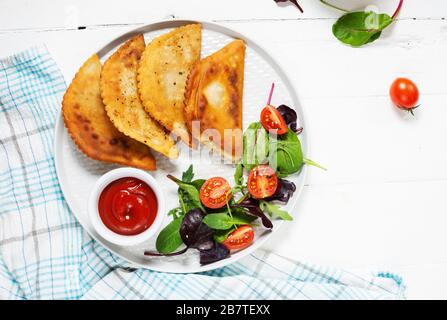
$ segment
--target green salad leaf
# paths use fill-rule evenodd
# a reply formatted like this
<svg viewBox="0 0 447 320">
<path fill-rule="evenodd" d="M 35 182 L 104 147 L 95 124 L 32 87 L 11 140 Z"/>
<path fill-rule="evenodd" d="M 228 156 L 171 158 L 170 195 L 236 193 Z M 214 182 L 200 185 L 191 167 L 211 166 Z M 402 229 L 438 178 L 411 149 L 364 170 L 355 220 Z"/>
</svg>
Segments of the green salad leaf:
<svg viewBox="0 0 447 320">
<path fill-rule="evenodd" d="M 242 163 L 245 168 L 249 170 L 258 165 L 267 162 L 267 160 L 269 149 L 269 135 L 268 133 L 259 122 L 251 123 L 244 133 L 243 138 L 243 152 Z"/>
<path fill-rule="evenodd" d="M 371 12 L 351 12 L 345 14 L 337 20 L 332 29 L 334 36 L 343 43 L 350 45 L 354 47 L 358 47 L 377 40 L 380 36 L 383 30 L 391 24 L 395 20 L 387 14 L 379 14 L 369 11 Z"/>
<path fill-rule="evenodd" d="M 179 195 L 181 204 L 185 213 L 193 209 L 198 208 L 205 212 L 205 210 L 200 200 L 199 192 L 200 188 L 198 189 L 195 185 L 181 182 L 177 183 L 179 187 Z"/>
<path fill-rule="evenodd" d="M 167 213 L 168 216 L 172 216 L 174 220 L 175 219 L 180 218 L 183 214 L 183 209 L 181 207 L 177 207 L 172 209 Z"/>
<path fill-rule="evenodd" d="M 237 186 L 242 186 L 244 182 L 243 175 L 243 166 L 240 162 L 236 167 L 236 169 L 234 175 L 234 179 Z"/>
<path fill-rule="evenodd" d="M 203 179 L 197 179 L 195 180 L 190 182 L 190 184 L 194 186 L 199 192 L 202 186 L 205 182 L 207 180 Z"/>
<path fill-rule="evenodd" d="M 280 218 L 281 219 L 289 221 L 293 220 L 293 218 L 289 213 L 285 211 L 280 209 L 277 205 L 270 203 L 266 201 L 260 201 L 260 209 L 266 212 L 271 216 L 275 216 Z"/>
<path fill-rule="evenodd" d="M 236 227 L 232 227 L 226 230 L 216 230 L 214 236 L 214 240 L 219 243 L 221 243 L 225 241 L 228 238 L 229 234 L 235 230 L 236 230 Z"/>
<path fill-rule="evenodd" d="M 273 168 L 277 173 L 278 177 L 282 178 L 297 172 L 300 170 L 304 163 L 303 155 L 300 141 L 296 134 L 291 129 L 290 128 L 286 134 L 278 137 L 270 136 L 269 157 L 269 166 Z"/>
<path fill-rule="evenodd" d="M 206 180 L 200 179 L 192 180 L 194 176 L 193 170 L 193 166 L 191 165 L 182 175 L 182 180 L 179 179 L 171 175 L 168 175 L 168 178 L 173 181 L 179 186 L 178 191 L 180 208 L 182 209 L 183 215 L 190 211 L 190 210 L 198 208 L 205 212 L 205 210 L 200 200 L 199 193 L 200 189 Z"/>
<path fill-rule="evenodd" d="M 219 230 L 226 230 L 236 225 L 250 224 L 257 217 L 253 217 L 246 215 L 238 214 L 234 214 L 231 216 L 226 213 L 213 213 L 205 216 L 203 222 L 207 225 L 212 229 Z"/>
<path fill-rule="evenodd" d="M 188 183 L 186 182 L 191 182 L 194 176 L 193 169 L 193 165 L 190 165 L 186 171 L 182 173 L 182 181 Z"/>
<path fill-rule="evenodd" d="M 157 251 L 163 254 L 173 253 L 183 242 L 180 235 L 180 228 L 183 218 L 177 218 L 170 222 L 159 234 L 156 241 L 156 247 Z"/>
</svg>

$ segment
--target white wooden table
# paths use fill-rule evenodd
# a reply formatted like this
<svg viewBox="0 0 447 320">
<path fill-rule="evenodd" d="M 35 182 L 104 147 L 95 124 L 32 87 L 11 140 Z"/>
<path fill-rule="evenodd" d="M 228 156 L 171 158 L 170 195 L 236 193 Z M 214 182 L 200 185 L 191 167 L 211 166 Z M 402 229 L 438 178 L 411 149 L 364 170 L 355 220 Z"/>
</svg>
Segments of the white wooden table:
<svg viewBox="0 0 447 320">
<path fill-rule="evenodd" d="M 408 285 L 408 298 L 447 298 L 447 71 L 447 0 L 406 0 L 398 22 L 385 31 L 381 39 L 371 45 L 356 50 L 341 44 L 331 35 L 331 26 L 340 13 L 322 5 L 316 0 L 299 0 L 305 11 L 302 15 L 294 6 L 278 6 L 271 0 L 156 0 L 95 1 L 47 0 L 0 0 L 0 57 L 39 43 L 45 43 L 57 61 L 68 82 L 85 58 L 119 33 L 156 20 L 175 17 L 211 20 L 238 30 L 268 48 L 288 69 L 305 109 L 311 146 L 311 157 L 329 168 L 328 173 L 312 168 L 301 202 L 297 207 L 296 219 L 281 230 L 268 245 L 275 252 L 308 262 L 346 268 L 388 270 L 401 274 Z M 398 76 L 408 76 L 420 86 L 422 106 L 413 117 L 392 107 L 388 95 L 389 84 Z M 398 0 L 333 0 L 348 8 L 364 8 L 366 4 L 372 3 L 391 14 Z"/>
</svg>

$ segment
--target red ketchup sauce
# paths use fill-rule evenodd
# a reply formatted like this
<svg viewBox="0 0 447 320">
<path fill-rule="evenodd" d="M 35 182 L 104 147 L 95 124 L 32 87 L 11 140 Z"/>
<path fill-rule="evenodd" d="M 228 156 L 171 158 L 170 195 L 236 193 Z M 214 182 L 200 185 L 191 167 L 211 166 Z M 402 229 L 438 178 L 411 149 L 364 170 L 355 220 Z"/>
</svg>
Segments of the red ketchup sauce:
<svg viewBox="0 0 447 320">
<path fill-rule="evenodd" d="M 110 183 L 102 192 L 99 198 L 98 208 L 100 217 L 107 228 L 116 233 L 122 235 L 136 235 L 143 232 L 151 226 L 155 219 L 157 212 L 158 205 L 156 196 L 153 190 L 144 182 L 139 179 L 131 177 L 127 177 L 116 180 Z"/>
</svg>

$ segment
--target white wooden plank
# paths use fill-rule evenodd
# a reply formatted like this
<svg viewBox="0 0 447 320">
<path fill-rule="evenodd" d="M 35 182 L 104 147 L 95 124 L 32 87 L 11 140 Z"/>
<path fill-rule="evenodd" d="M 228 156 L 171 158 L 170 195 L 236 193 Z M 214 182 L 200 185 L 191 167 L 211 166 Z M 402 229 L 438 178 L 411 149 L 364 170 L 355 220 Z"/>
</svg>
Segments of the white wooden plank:
<svg viewBox="0 0 447 320">
<path fill-rule="evenodd" d="M 232 23 L 227 25 L 236 29 L 263 45 L 288 71 L 303 98 L 322 97 L 354 97 L 387 96 L 389 85 L 396 76 L 408 76 L 418 83 L 423 94 L 438 94 L 446 92 L 443 78 L 447 71 L 447 61 L 444 56 L 447 51 L 447 21 L 400 21 L 387 29 L 379 40 L 362 48 L 351 48 L 339 42 L 331 33 L 331 21 L 312 20 L 305 21 L 262 22 Z"/>
<path fill-rule="evenodd" d="M 303 98 L 324 97 L 363 97 L 376 96 L 385 97 L 390 83 L 397 76 L 407 76 L 413 78 L 419 85 L 423 95 L 447 93 L 442 77 L 447 71 L 447 61 L 444 56 L 447 49 L 447 21 L 401 21 L 386 32 L 382 38 L 372 44 L 360 49 L 353 49 L 338 42 L 332 35 L 330 29 L 331 22 L 322 20 L 305 21 L 260 22 L 250 23 L 222 23 L 249 36 L 266 48 L 288 71 Z M 9 44 L 0 48 L 0 54 L 3 55 L 14 52 L 20 45 L 24 47 L 27 43 L 45 41 L 54 51 L 60 51 L 65 65 L 73 60 L 66 61 L 73 56 L 76 66 L 86 57 L 78 54 L 84 51 L 86 55 L 94 51 L 115 36 L 133 27 L 119 27 L 65 32 L 59 31 L 44 33 L 40 32 L 3 34 L 2 38 Z"/>
<path fill-rule="evenodd" d="M 325 29 L 325 21 L 302 21 L 298 22 L 257 22 L 254 27 L 244 23 L 225 23 L 253 37 L 269 49 L 288 70 L 305 107 L 310 137 L 311 152 L 308 156 L 328 167 L 328 173 L 312 169 L 308 182 L 312 185 L 394 182 L 447 179 L 447 151 L 444 147 L 443 137 L 447 136 L 447 126 L 443 125 L 447 114 L 444 101 L 447 95 L 447 89 L 444 85 L 443 76 L 447 71 L 445 56 L 447 52 L 447 41 L 436 43 L 436 50 L 429 50 L 427 45 L 421 45 L 419 41 L 411 42 L 407 49 L 395 48 L 385 44 L 393 41 L 386 38 L 367 48 L 358 50 L 342 46 L 330 37 L 326 39 L 318 34 L 315 40 L 299 32 L 294 41 L 289 43 L 286 36 L 275 39 L 276 33 L 270 30 L 285 30 L 291 38 L 295 33 L 289 24 L 302 28 L 302 24 L 311 25 L 316 30 Z M 114 27 L 106 29 L 74 31 L 42 32 L 19 34 L 3 34 L 0 38 L 2 42 L 11 44 L 0 49 L 1 56 L 25 47 L 32 42 L 46 42 L 69 82 L 82 61 L 103 44 L 129 27 Z M 388 97 L 388 87 L 392 80 L 401 75 L 412 77 L 420 85 L 422 94 L 422 106 L 414 118 L 392 107 Z M 442 21 L 421 22 L 420 28 L 425 30 L 415 34 L 422 39 L 423 32 L 427 34 L 427 43 L 440 38 L 444 25 Z M 405 39 L 416 28 L 408 21 L 402 21 L 395 33 L 396 40 Z M 274 103 L 281 104 L 281 97 L 274 96 Z"/>
<path fill-rule="evenodd" d="M 313 185 L 349 184 L 354 183 L 385 183 L 439 180 L 447 180 L 447 150 L 445 146 L 445 138 L 447 134 L 445 102 L 447 95 L 423 96 L 422 105 L 414 117 L 407 113 L 396 109 L 391 104 L 388 97 L 384 98 L 362 98 L 346 99 L 336 98 L 303 100 L 308 121 L 311 146 L 310 158 L 324 165 L 328 168 L 327 172 L 315 169 L 311 170 L 308 182 Z"/>
<path fill-rule="evenodd" d="M 178 17 L 223 21 L 223 20 L 282 19 L 298 19 L 329 18 L 333 19 L 339 16 L 340 12 L 324 6 L 316 0 L 299 0 L 306 13 L 302 14 L 292 5 L 276 5 L 273 0 L 229 0 L 225 1 L 213 0 L 209 1 L 197 0 L 184 1 L 180 0 L 152 0 L 148 1 L 138 0 L 114 1 L 100 0 L 96 1 L 86 0 L 73 1 L 69 0 L 43 0 L 39 1 L 27 0 L 1 0 L 0 5 L 0 30 L 64 28 L 76 28 L 80 26 L 94 26 L 114 24 L 145 23 L 173 16 Z M 400 19 L 416 18 L 421 19 L 441 19 L 447 15 L 447 3 L 443 0 L 430 0 L 424 1 L 424 5 L 420 5 L 420 0 L 405 0 L 405 4 L 401 13 Z M 399 0 L 358 0 L 354 1 L 332 0 L 336 4 L 352 9 L 364 9 L 368 4 L 372 4 L 384 12 L 392 14 Z"/>
<path fill-rule="evenodd" d="M 416 265 L 426 263 L 447 263 L 447 252 L 445 248 L 447 237 L 445 232 L 447 205 L 445 198 L 446 182 L 435 182 L 402 183 L 382 184 L 363 184 L 331 186 L 311 186 L 306 189 L 295 211 L 295 220 L 284 224 L 280 232 L 273 235 L 271 241 L 265 246 L 276 252 L 302 261 L 348 268 L 388 269 L 398 266 Z"/>
</svg>

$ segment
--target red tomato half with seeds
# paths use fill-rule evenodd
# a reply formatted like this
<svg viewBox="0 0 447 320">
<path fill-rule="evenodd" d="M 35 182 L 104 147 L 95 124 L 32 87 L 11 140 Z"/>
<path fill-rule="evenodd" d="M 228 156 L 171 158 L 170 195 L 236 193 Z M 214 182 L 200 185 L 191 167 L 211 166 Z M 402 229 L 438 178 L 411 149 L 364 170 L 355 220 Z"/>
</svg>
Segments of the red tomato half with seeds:
<svg viewBox="0 0 447 320">
<path fill-rule="evenodd" d="M 277 176 L 275 172 L 272 168 L 267 165 L 259 165 L 251 170 L 249 174 L 247 186 L 249 192 L 254 198 L 261 199 L 271 196 L 275 193 L 278 185 L 278 180 Z"/>
<path fill-rule="evenodd" d="M 228 181 L 221 177 L 214 177 L 207 180 L 202 186 L 200 190 L 200 199 L 203 204 L 207 207 L 213 209 L 221 208 L 231 199 L 232 195 L 231 191 L 231 187 Z"/>
<path fill-rule="evenodd" d="M 227 239 L 223 242 L 223 245 L 227 247 L 230 250 L 236 250 L 243 249 L 247 247 L 253 242 L 254 238 L 254 232 L 252 227 L 248 225 L 243 225 L 239 227 L 229 235 Z"/>
<path fill-rule="evenodd" d="M 261 111 L 261 123 L 266 130 L 271 133 L 277 134 L 279 135 L 287 133 L 288 129 L 287 125 L 284 119 L 278 110 L 274 106 L 268 105 Z"/>
</svg>

